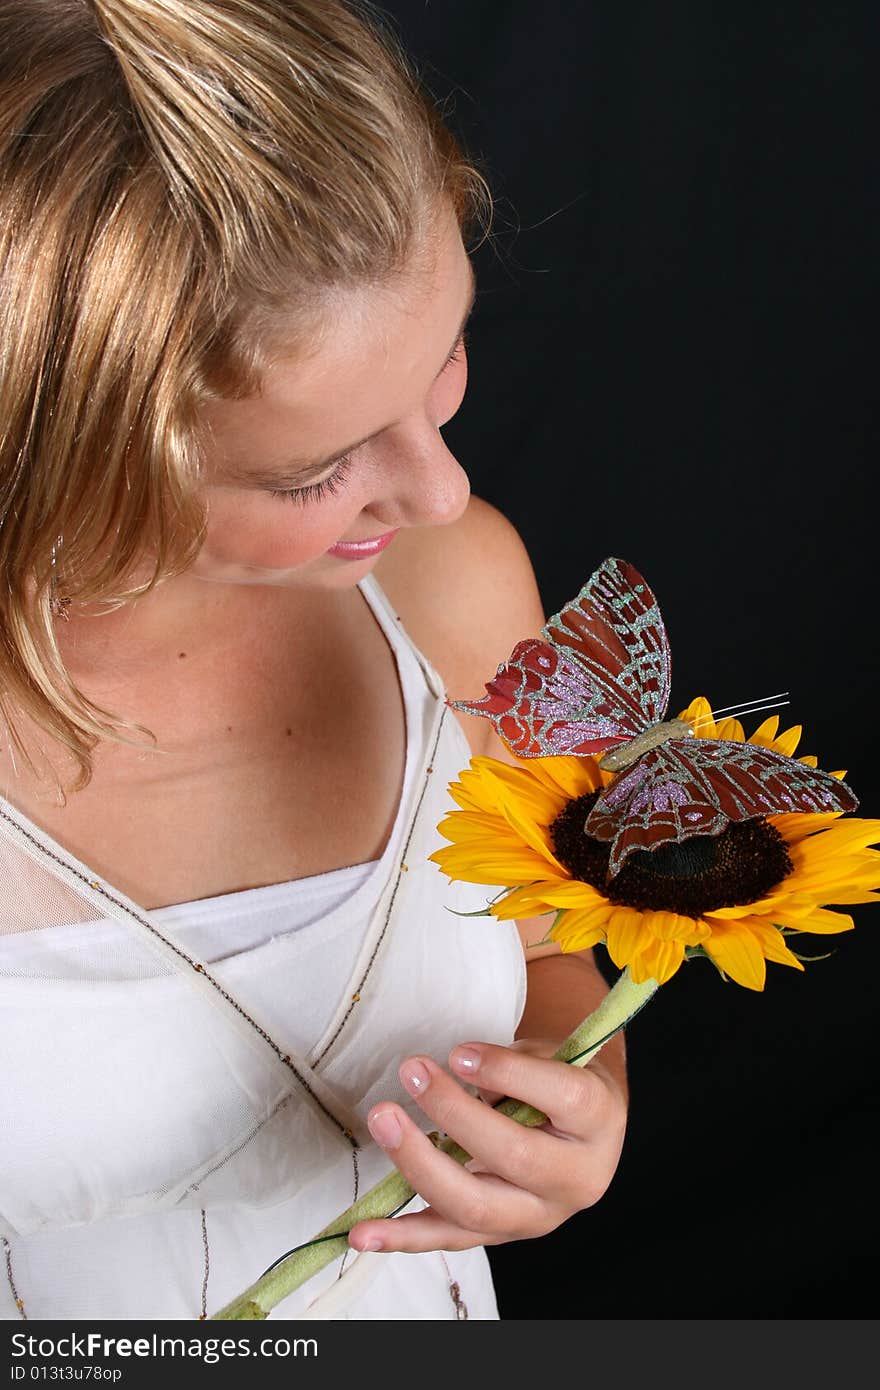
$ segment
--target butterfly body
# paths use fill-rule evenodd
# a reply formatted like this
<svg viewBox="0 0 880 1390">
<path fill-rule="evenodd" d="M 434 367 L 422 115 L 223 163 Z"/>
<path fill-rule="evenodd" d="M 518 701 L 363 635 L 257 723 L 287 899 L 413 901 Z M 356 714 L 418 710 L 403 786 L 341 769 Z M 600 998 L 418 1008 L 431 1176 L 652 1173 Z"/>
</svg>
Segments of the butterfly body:
<svg viewBox="0 0 880 1390">
<path fill-rule="evenodd" d="M 599 766 L 606 771 L 617 772 L 629 766 L 646 752 L 665 743 L 674 738 L 694 737 L 694 729 L 686 720 L 674 719 L 669 721 L 658 722 L 626 743 L 608 751 L 599 760 Z"/>
<path fill-rule="evenodd" d="M 640 574 L 627 562 L 610 557 L 597 569 L 577 596 L 546 623 L 539 638 L 524 638 L 486 686 L 487 696 L 477 701 L 449 701 L 450 707 L 491 719 L 499 735 L 518 757 L 601 755 L 599 766 L 618 775 L 600 794 L 586 819 L 585 834 L 610 843 L 609 878 L 619 872 L 628 854 L 699 835 L 718 835 L 732 821 L 789 812 L 847 812 L 859 805 L 850 787 L 830 774 L 760 745 L 699 737 L 687 720 L 665 720 L 671 687 L 671 655 L 657 600 Z"/>
</svg>

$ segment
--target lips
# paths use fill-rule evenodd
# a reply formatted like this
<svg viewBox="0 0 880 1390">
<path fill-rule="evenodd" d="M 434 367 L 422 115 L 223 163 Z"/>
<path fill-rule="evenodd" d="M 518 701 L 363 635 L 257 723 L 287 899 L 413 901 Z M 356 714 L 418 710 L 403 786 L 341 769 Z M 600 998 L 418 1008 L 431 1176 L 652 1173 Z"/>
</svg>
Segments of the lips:
<svg viewBox="0 0 880 1390">
<path fill-rule="evenodd" d="M 389 545 L 397 533 L 397 528 L 380 536 L 359 541 L 349 542 L 340 541 L 328 550 L 328 554 L 345 559 L 361 559 L 370 557 L 380 553 Z"/>
</svg>

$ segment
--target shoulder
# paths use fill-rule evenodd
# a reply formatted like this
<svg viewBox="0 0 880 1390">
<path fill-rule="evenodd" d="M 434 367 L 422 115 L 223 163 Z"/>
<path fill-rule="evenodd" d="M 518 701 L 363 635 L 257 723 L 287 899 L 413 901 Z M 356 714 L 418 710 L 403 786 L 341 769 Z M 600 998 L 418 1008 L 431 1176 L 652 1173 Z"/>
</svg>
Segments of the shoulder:
<svg viewBox="0 0 880 1390">
<path fill-rule="evenodd" d="M 526 547 L 513 524 L 496 507 L 473 495 L 462 517 L 447 526 L 403 530 L 375 568 L 376 577 L 392 601 L 409 635 L 439 672 L 451 697 L 476 699 L 483 694 L 485 684 L 520 639 L 537 633 L 546 621 L 536 579 Z M 513 761 L 490 722 L 462 714 L 459 718 L 474 751 Z"/>
<path fill-rule="evenodd" d="M 376 567 L 375 574 L 409 634 L 439 672 L 451 697 L 480 698 L 487 682 L 521 639 L 538 634 L 546 619 L 534 571 L 526 548 L 514 525 L 498 509 L 473 495 L 463 516 L 449 526 L 402 531 Z M 457 714 L 473 754 L 485 754 L 514 765 L 518 763 L 488 720 Z M 552 917 L 517 923 L 523 943 L 541 938 L 549 926 Z M 560 953 L 557 942 L 529 948 L 528 961 Z"/>
</svg>

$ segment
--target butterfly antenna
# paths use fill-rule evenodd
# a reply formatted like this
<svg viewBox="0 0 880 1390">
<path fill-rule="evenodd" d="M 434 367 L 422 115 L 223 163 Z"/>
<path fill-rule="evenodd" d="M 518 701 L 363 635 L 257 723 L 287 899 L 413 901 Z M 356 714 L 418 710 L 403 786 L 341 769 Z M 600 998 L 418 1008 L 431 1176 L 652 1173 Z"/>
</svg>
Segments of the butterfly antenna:
<svg viewBox="0 0 880 1390">
<path fill-rule="evenodd" d="M 774 704 L 770 704 L 749 709 L 742 712 L 750 715 L 765 712 L 769 710 L 781 708 L 791 703 L 787 700 Z M 712 723 L 716 723 L 717 719 L 714 717 L 697 721 L 692 726 L 696 732 L 699 728 L 707 726 Z M 724 718 L 737 717 L 734 715 L 725 715 Z M 723 713 L 719 711 L 715 713 Z"/>
<path fill-rule="evenodd" d="M 734 718 L 734 712 L 747 712 L 747 707 L 753 705 L 758 705 L 765 701 L 781 700 L 791 693 L 787 691 L 767 695 L 743 702 L 739 702 L 727 707 L 721 707 L 714 712 L 717 714 L 727 714 Z M 786 699 L 785 703 L 789 703 Z"/>
</svg>

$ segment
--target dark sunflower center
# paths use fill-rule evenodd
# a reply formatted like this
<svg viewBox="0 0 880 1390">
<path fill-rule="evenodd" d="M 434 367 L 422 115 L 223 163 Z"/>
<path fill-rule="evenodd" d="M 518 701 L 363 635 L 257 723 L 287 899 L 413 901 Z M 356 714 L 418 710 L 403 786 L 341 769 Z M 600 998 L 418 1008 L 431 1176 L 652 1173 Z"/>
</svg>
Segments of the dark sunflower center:
<svg viewBox="0 0 880 1390">
<path fill-rule="evenodd" d="M 730 823 L 718 836 L 694 836 L 681 843 L 667 843 L 652 851 L 633 851 L 615 877 L 606 882 L 611 845 L 584 835 L 584 823 L 600 792 L 593 792 L 569 802 L 549 828 L 555 854 L 575 878 L 595 886 L 610 902 L 639 909 L 667 910 L 693 917 L 720 907 L 744 905 L 759 900 L 790 874 L 793 868 L 783 836 L 764 817 Z"/>
</svg>

